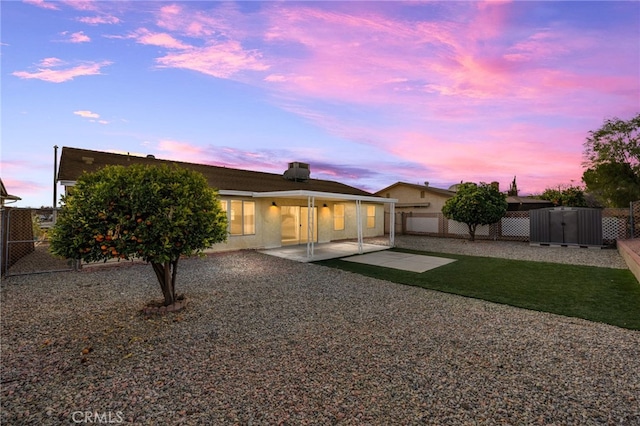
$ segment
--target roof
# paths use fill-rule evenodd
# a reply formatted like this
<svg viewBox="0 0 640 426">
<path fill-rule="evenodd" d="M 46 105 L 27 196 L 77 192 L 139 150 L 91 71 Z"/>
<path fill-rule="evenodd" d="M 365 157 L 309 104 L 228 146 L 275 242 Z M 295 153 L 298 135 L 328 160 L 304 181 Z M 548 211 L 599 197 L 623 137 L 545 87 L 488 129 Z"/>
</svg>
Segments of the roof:
<svg viewBox="0 0 640 426">
<path fill-rule="evenodd" d="M 17 196 L 8 194 L 8 193 L 1 178 L 0 179 L 0 199 L 3 200 L 8 200 L 17 201 L 21 200 L 21 198 Z"/>
<path fill-rule="evenodd" d="M 133 164 L 145 164 L 149 165 L 174 164 L 200 172 L 204 175 L 210 186 L 219 190 L 232 191 L 264 192 L 271 191 L 307 191 L 367 196 L 372 196 L 372 194 L 360 189 L 334 181 L 311 179 L 304 181 L 294 181 L 285 179 L 282 174 L 278 174 L 245 170 L 217 166 L 158 159 L 151 157 L 143 157 L 97 151 L 68 147 L 63 146 L 57 180 L 63 182 L 75 182 L 83 172 L 94 172 L 107 165 L 118 165 L 127 166 Z"/>
<path fill-rule="evenodd" d="M 546 204 L 550 205 L 554 204 L 552 202 L 547 200 L 529 197 L 512 196 L 508 196 L 507 199 L 508 203 L 519 204 Z"/>
<path fill-rule="evenodd" d="M 387 187 L 375 192 L 375 194 L 381 195 L 385 192 L 390 190 L 392 188 L 398 186 L 405 186 L 417 189 L 418 190 L 432 192 L 432 193 L 447 197 L 453 197 L 456 192 L 443 189 L 433 187 L 425 185 L 415 184 L 404 182 L 399 181 Z"/>
</svg>

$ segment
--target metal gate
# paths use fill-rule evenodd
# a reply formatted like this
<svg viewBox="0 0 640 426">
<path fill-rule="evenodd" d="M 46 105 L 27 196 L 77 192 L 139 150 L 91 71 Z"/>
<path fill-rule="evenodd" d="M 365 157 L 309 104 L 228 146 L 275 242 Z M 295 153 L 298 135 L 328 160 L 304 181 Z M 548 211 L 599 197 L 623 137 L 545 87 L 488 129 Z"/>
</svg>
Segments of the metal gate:
<svg viewBox="0 0 640 426">
<path fill-rule="evenodd" d="M 49 247 L 48 232 L 55 222 L 56 209 L 46 209 L 14 208 L 6 207 L 0 210 L 0 270 L 3 277 L 18 275 L 75 270 L 75 261 L 57 258 L 50 254 Z"/>
</svg>

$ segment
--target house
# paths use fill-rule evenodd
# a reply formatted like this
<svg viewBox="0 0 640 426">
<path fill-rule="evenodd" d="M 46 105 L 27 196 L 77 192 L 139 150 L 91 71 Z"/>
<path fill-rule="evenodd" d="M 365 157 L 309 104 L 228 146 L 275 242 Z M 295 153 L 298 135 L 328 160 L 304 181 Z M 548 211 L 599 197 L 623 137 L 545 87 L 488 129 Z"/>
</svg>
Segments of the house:
<svg viewBox="0 0 640 426">
<path fill-rule="evenodd" d="M 21 200 L 21 198 L 17 196 L 8 194 L 8 193 L 1 178 L 0 179 L 0 208 L 4 207 L 5 204 L 9 204 Z"/>
<path fill-rule="evenodd" d="M 456 194 L 456 184 L 448 189 L 443 189 L 432 187 L 427 183 L 421 185 L 404 182 L 397 182 L 373 194 L 384 198 L 396 199 L 395 214 L 391 214 L 387 210 L 386 215 L 394 218 L 395 225 L 394 229 L 403 232 L 413 229 L 426 233 L 442 234 L 446 232 L 444 227 L 450 227 L 441 217 L 442 208 L 447 200 Z M 507 196 L 508 211 L 523 211 L 554 206 L 550 201 L 527 197 Z M 388 220 L 384 228 L 389 231 Z"/>
<path fill-rule="evenodd" d="M 158 159 L 152 156 L 143 157 L 67 147 L 63 147 L 57 179 L 69 191 L 83 172 L 93 172 L 107 165 L 127 165 L 138 163 L 151 165 L 174 164 L 200 172 L 205 176 L 210 186 L 218 190 L 222 206 L 227 213 L 229 226 L 227 242 L 215 245 L 211 250 L 261 249 L 303 244 L 307 244 L 307 257 L 313 257 L 314 244 L 356 238 L 361 251 L 363 238 L 369 237 L 384 236 L 384 210 L 394 211 L 395 199 L 376 197 L 368 192 L 338 182 L 311 178 L 309 164 L 293 161 L 283 174 L 277 174 Z M 394 235 L 390 234 L 389 242 L 393 247 Z"/>
</svg>

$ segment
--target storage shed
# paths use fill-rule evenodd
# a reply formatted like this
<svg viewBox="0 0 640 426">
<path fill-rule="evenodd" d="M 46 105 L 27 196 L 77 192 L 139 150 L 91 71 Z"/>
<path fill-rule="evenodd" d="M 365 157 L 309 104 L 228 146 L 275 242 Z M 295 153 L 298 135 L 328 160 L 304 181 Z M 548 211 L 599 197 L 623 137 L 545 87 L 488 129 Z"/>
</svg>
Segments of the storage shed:
<svg viewBox="0 0 640 426">
<path fill-rule="evenodd" d="M 570 207 L 555 207 L 534 210 L 530 210 L 530 244 L 535 245 L 553 245 L 586 247 L 593 246 L 603 247 L 602 214 L 601 209 Z"/>
</svg>

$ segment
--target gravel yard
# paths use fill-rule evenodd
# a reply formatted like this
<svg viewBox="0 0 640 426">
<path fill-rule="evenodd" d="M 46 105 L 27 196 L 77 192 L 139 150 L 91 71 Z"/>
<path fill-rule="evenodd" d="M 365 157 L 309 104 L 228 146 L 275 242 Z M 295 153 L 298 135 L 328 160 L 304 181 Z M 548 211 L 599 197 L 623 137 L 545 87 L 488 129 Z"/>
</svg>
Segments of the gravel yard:
<svg viewBox="0 0 640 426">
<path fill-rule="evenodd" d="M 297 263 L 247 250 L 181 261 L 177 288 L 190 300 L 185 312 L 147 320 L 139 311 L 149 301 L 162 296 L 150 266 L 141 264 L 88 268 L 83 271 L 10 277 L 2 282 L 1 304 L 1 424 L 71 424 L 89 417 L 135 424 L 368 424 L 445 424 L 640 425 L 640 332 L 400 285 L 312 264 Z M 602 250 L 530 247 L 525 243 L 479 242 L 400 237 L 397 244 L 402 247 L 468 254 L 515 256 L 548 261 L 626 267 L 615 250 Z"/>
</svg>

